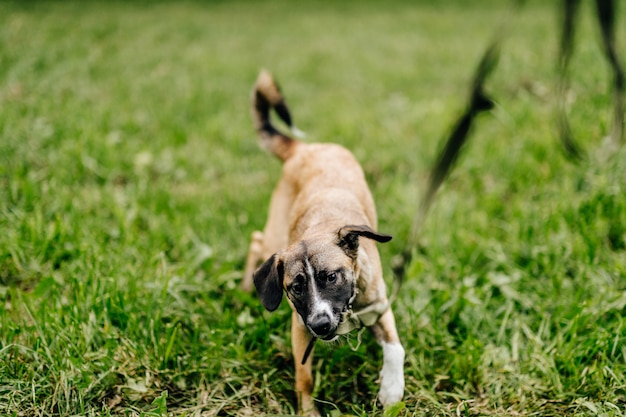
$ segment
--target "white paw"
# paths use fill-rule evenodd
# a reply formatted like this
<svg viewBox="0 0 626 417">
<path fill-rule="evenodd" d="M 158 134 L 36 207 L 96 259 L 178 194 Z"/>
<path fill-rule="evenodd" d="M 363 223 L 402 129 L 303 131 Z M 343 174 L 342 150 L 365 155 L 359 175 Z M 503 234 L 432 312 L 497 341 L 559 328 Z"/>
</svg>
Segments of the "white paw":
<svg viewBox="0 0 626 417">
<path fill-rule="evenodd" d="M 384 407 L 400 402 L 403 396 L 405 382 L 404 379 L 404 363 L 405 353 L 403 347 L 398 343 L 386 343 L 382 342 L 383 354 L 383 366 L 380 373 L 380 378 L 381 384 L 378 398 Z"/>
</svg>

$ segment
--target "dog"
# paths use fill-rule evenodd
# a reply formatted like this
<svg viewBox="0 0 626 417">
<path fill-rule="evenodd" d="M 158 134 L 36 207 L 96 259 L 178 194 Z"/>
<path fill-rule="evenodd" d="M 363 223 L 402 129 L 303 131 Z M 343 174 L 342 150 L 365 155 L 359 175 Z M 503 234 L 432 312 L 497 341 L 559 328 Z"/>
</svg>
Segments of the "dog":
<svg viewBox="0 0 626 417">
<path fill-rule="evenodd" d="M 305 143 L 281 132 L 270 122 L 271 109 L 295 132 L 287 104 L 271 74 L 264 70 L 259 74 L 252 92 L 252 106 L 254 123 L 262 145 L 283 162 L 282 176 L 272 195 L 267 222 L 263 232 L 253 232 L 241 287 L 251 292 L 253 282 L 263 306 L 270 311 L 277 309 L 285 295 L 292 309 L 292 345 L 295 367 L 295 386 L 300 414 L 319 416 L 313 397 L 312 348 L 314 340 L 332 341 L 356 327 L 367 325 L 382 348 L 383 356 L 378 400 L 385 407 L 400 401 L 404 392 L 404 349 L 399 339 L 392 310 L 389 304 L 376 242 L 388 242 L 392 237 L 377 232 L 377 216 L 374 202 L 360 165 L 349 151 L 340 145 L 329 143 Z"/>
</svg>

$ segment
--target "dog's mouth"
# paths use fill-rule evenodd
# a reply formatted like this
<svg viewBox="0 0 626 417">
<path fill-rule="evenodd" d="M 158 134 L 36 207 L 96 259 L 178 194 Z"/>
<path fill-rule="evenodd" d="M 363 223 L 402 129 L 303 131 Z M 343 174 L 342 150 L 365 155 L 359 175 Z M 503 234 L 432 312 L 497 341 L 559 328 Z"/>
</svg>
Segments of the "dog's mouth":
<svg viewBox="0 0 626 417">
<path fill-rule="evenodd" d="M 339 335 L 336 335 L 333 331 L 333 333 L 323 337 L 320 337 L 320 339 L 326 342 L 332 342 L 339 338 Z"/>
<path fill-rule="evenodd" d="M 323 330 L 316 330 L 309 325 L 308 324 L 308 329 L 311 334 L 316 338 L 320 339 L 324 341 L 334 341 L 339 336 L 336 334 L 337 328 L 337 327 L 331 328 L 333 329 Z"/>
</svg>

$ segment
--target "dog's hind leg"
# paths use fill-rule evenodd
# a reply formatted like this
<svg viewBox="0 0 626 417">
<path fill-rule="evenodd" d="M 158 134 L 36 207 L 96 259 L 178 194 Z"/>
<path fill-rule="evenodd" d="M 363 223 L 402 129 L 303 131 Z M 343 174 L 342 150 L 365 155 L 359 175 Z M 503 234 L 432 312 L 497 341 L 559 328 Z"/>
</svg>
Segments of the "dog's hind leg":
<svg viewBox="0 0 626 417">
<path fill-rule="evenodd" d="M 259 231 L 254 231 L 251 236 L 251 240 L 247 257 L 243 281 L 241 283 L 241 288 L 243 291 L 250 292 L 253 287 L 253 276 L 254 272 L 263 259 L 264 254 L 263 247 L 264 234 Z"/>
<path fill-rule="evenodd" d="M 380 318 L 378 322 L 371 326 L 370 329 L 383 350 L 383 365 L 380 374 L 380 389 L 378 398 L 384 407 L 388 406 L 401 401 L 404 393 L 404 367 L 405 351 L 399 339 L 392 310 L 389 308 Z"/>
</svg>

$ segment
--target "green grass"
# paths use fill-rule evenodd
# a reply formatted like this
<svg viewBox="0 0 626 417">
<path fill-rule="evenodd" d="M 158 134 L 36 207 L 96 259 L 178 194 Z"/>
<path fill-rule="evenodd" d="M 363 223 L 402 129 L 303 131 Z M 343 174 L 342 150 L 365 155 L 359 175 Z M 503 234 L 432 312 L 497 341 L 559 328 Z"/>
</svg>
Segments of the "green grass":
<svg viewBox="0 0 626 417">
<path fill-rule="evenodd" d="M 362 163 L 379 207 L 380 230 L 396 237 L 380 249 L 390 285 L 390 258 L 403 249 L 434 156 L 451 124 L 462 108 L 473 69 L 504 13 L 509 2 L 293 2 L 71 3 L 0 3 L 0 415 L 19 416 L 119 415 L 234 416 L 291 414 L 295 408 L 288 305 L 269 315 L 254 296 L 237 290 L 251 232 L 263 227 L 269 197 L 281 165 L 258 148 L 249 115 L 249 91 L 260 67 L 271 69 L 280 81 L 298 126 L 309 133 L 309 140 L 339 142 L 351 148 Z M 497 71 L 487 87 L 499 103 L 495 111 L 479 120 L 466 153 L 438 196 L 420 237 L 420 244 L 395 308 L 399 331 L 407 352 L 405 408 L 396 411 L 399 416 L 626 415 L 626 150 L 609 153 L 603 141 L 612 120 L 608 68 L 602 57 L 589 3 L 585 3 L 572 71 L 571 124 L 578 139 L 590 155 L 578 165 L 566 161 L 555 137 L 554 104 L 557 35 L 555 7 L 533 0 L 512 22 Z M 361 344 L 353 334 L 347 342 L 317 348 L 314 364 L 320 408 L 328 415 L 382 415 L 374 400 L 381 355 L 373 339 L 364 333 Z M 626 9 L 617 24 L 622 58 L 626 47 Z"/>
</svg>

